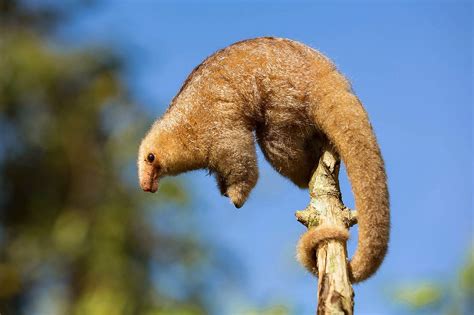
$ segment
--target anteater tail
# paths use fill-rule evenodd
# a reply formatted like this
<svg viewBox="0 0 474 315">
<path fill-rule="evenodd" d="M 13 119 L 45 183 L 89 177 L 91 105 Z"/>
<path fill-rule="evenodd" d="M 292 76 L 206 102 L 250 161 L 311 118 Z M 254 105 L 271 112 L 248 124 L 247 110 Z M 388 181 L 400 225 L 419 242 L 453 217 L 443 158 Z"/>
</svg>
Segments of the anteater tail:
<svg viewBox="0 0 474 315">
<path fill-rule="evenodd" d="M 355 198 L 355 205 L 358 212 L 358 220 L 359 230 L 358 247 L 350 264 L 352 281 L 357 282 L 365 280 L 375 272 L 381 264 L 387 251 L 390 224 L 389 199 L 384 164 L 380 150 L 366 112 L 357 97 L 353 94 L 350 85 L 340 73 L 335 70 L 320 79 L 312 92 L 313 103 L 309 109 L 310 113 L 317 125 L 326 135 L 338 152 L 345 164 Z"/>
</svg>

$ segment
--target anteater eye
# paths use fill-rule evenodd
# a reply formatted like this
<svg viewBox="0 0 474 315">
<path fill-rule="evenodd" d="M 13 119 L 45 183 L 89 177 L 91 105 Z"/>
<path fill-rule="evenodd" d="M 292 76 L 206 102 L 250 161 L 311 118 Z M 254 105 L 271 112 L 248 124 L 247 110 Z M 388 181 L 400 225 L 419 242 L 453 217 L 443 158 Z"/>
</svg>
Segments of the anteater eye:
<svg viewBox="0 0 474 315">
<path fill-rule="evenodd" d="M 147 160 L 148 162 L 152 163 L 155 159 L 155 158 L 154 154 L 150 153 L 149 155 L 148 153 Z"/>
</svg>

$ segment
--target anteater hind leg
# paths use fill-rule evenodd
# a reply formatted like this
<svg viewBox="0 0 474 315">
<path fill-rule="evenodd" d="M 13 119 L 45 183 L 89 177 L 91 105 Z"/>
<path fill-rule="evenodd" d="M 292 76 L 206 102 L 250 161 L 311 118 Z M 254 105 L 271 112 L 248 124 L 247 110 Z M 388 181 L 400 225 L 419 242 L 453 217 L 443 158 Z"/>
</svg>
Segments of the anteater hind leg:
<svg viewBox="0 0 474 315">
<path fill-rule="evenodd" d="M 222 194 L 229 197 L 237 208 L 240 208 L 246 201 L 250 192 L 256 184 L 258 177 L 257 160 L 253 133 L 249 130 L 245 128 L 238 128 L 233 126 L 231 130 L 224 128 L 220 128 L 218 140 L 212 144 L 212 148 L 210 156 L 210 165 L 216 173 L 216 177 L 219 188 Z"/>
<path fill-rule="evenodd" d="M 259 144 L 266 158 L 276 171 L 288 178 L 295 184 L 302 188 L 307 188 L 313 171 L 321 153 L 321 146 L 323 142 L 322 136 L 317 132 L 315 127 L 311 126 L 288 125 L 284 126 L 272 126 L 264 130 L 260 130 L 257 134 Z"/>
</svg>

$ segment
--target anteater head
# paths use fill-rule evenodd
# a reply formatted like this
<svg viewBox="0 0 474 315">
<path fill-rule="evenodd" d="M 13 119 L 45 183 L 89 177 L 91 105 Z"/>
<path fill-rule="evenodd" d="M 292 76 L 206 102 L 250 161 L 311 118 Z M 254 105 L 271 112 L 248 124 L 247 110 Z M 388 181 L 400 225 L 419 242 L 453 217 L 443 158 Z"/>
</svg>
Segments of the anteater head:
<svg viewBox="0 0 474 315">
<path fill-rule="evenodd" d="M 163 160 L 160 156 L 157 145 L 157 136 L 152 132 L 151 132 L 143 139 L 139 148 L 137 166 L 138 164 L 138 173 L 139 181 L 141 188 L 145 191 L 153 193 L 157 191 L 159 179 L 164 175 L 164 169 Z"/>
</svg>

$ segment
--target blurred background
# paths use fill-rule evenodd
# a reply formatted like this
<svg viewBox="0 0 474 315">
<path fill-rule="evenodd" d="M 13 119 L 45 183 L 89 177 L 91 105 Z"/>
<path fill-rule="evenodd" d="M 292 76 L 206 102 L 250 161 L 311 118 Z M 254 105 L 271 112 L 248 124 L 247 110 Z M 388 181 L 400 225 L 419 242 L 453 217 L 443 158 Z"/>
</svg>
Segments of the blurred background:
<svg viewBox="0 0 474 315">
<path fill-rule="evenodd" d="M 309 200 L 307 191 L 298 189 L 271 169 L 259 151 L 260 180 L 246 205 L 238 211 L 218 193 L 214 179 L 203 170 L 163 180 L 160 191 L 153 195 L 140 192 L 136 176 L 135 156 L 140 139 L 155 118 L 162 114 L 190 71 L 209 54 L 238 40 L 260 36 L 288 37 L 305 43 L 327 54 L 349 78 L 370 115 L 386 161 L 391 195 L 393 229 L 389 253 L 382 268 L 373 278 L 355 286 L 355 314 L 474 314 L 474 298 L 472 114 L 473 98 L 473 4 L 469 1 L 241 1 L 49 0 L 0 0 L 0 314 L 93 314 L 314 314 L 317 281 L 295 262 L 295 246 L 304 229 L 294 218 L 294 212 L 305 207 Z M 341 182 L 345 203 L 352 207 L 354 202 L 344 173 Z M 355 228 L 348 248 L 352 254 L 357 240 Z"/>
</svg>

